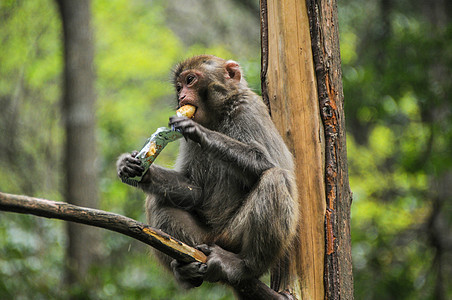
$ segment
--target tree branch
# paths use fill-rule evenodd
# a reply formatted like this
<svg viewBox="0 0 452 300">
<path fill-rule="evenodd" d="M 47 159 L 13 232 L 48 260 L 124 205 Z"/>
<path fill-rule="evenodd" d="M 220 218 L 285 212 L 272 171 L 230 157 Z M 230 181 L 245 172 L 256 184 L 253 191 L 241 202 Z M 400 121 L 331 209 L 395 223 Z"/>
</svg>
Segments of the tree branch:
<svg viewBox="0 0 452 300">
<path fill-rule="evenodd" d="M 25 196 L 8 194 L 0 192 L 0 210 L 26 214 L 31 214 L 43 217 L 65 220 L 103 228 L 129 236 L 153 247 L 175 259 L 187 263 L 196 261 L 204 263 L 208 260 L 205 254 L 200 251 L 181 242 L 160 230 L 151 227 L 147 225 L 124 216 L 100 210 L 81 207 L 62 202 L 58 202 Z"/>
<path fill-rule="evenodd" d="M 124 216 L 100 210 L 82 207 L 66 203 L 31 197 L 20 195 L 9 194 L 0 192 L 0 211 L 6 211 L 57 219 L 85 224 L 102 228 L 117 232 L 131 237 L 149 245 L 177 260 L 188 263 L 196 261 L 206 263 L 207 259 L 206 255 L 202 252 L 181 242 L 160 230 L 151 227 L 145 224 Z M 242 282 L 233 287 L 241 299 L 293 299 L 290 295 L 285 293 L 279 294 L 257 279 L 253 279 L 248 281 Z"/>
</svg>

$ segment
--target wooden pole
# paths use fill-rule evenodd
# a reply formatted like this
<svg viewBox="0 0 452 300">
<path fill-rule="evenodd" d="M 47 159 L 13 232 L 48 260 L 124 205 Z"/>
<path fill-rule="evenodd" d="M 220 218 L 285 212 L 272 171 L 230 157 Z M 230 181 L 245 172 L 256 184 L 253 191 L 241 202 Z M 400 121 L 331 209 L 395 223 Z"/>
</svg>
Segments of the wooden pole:
<svg viewBox="0 0 452 300">
<path fill-rule="evenodd" d="M 294 154 L 297 166 L 297 181 L 300 194 L 300 236 L 296 259 L 292 260 L 291 269 L 299 276 L 287 288 L 296 298 L 311 299 L 353 299 L 353 282 L 351 256 L 350 223 L 350 210 L 352 198 L 348 180 L 343 90 L 342 86 L 337 11 L 336 1 L 304 0 L 261 0 L 262 58 L 262 89 L 264 101 L 269 105 L 271 114 L 281 133 Z"/>
<path fill-rule="evenodd" d="M 300 207 L 299 239 L 296 258 L 291 263 L 292 272 L 299 275 L 287 288 L 297 299 L 323 299 L 324 295 L 324 253 L 325 249 L 324 218 L 326 206 L 324 176 L 324 136 L 322 122 L 320 115 L 315 75 L 307 10 L 305 1 L 295 0 L 267 0 L 261 2 L 261 12 L 267 14 L 261 18 L 264 23 L 262 27 L 262 56 L 263 60 L 262 79 L 264 99 L 268 99 L 270 105 L 272 118 L 293 154 L 295 158 Z"/>
</svg>

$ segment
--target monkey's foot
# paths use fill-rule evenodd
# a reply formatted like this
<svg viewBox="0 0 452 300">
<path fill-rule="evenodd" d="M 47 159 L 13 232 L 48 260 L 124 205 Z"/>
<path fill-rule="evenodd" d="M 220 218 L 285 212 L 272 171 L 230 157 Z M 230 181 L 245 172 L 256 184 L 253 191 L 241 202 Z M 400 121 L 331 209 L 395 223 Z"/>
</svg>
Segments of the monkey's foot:
<svg viewBox="0 0 452 300">
<path fill-rule="evenodd" d="M 185 263 L 180 262 L 174 259 L 171 263 L 171 267 L 176 279 L 180 284 L 184 288 L 188 289 L 200 286 L 203 282 L 205 273 L 207 269 L 207 265 L 199 262 Z"/>
</svg>

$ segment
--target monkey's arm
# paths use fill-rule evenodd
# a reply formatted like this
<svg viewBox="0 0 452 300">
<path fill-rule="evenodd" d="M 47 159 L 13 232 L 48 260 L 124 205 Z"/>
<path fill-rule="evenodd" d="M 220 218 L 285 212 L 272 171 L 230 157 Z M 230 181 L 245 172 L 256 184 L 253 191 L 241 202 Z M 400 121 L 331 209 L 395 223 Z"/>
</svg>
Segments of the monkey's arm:
<svg viewBox="0 0 452 300">
<path fill-rule="evenodd" d="M 171 117 L 169 125 L 174 127 L 182 132 L 184 136 L 198 143 L 216 157 L 221 160 L 229 163 L 232 167 L 236 167 L 247 176 L 253 176 L 260 177 L 263 172 L 275 166 L 266 149 L 255 142 L 252 144 L 246 144 L 215 131 L 210 130 L 197 123 L 192 120 L 185 117 Z"/>
<path fill-rule="evenodd" d="M 157 194 L 163 198 L 161 199 L 167 199 L 176 207 L 188 209 L 193 208 L 199 204 L 202 194 L 202 189 L 187 179 L 184 175 L 177 171 L 168 169 L 155 165 L 151 165 L 148 171 L 143 178 L 139 185 L 140 188 L 149 193 Z"/>
<path fill-rule="evenodd" d="M 166 202 L 162 205 L 171 205 L 178 208 L 191 209 L 198 205 L 201 199 L 202 189 L 193 183 L 181 173 L 174 170 L 170 170 L 156 165 L 151 165 L 149 169 L 143 177 L 138 187 L 148 193 L 159 195 L 158 198 Z M 144 170 L 139 159 L 134 158 L 136 154 L 135 152 L 131 154 L 124 154 L 119 157 L 117 164 L 118 176 L 134 177 L 142 174 Z"/>
</svg>

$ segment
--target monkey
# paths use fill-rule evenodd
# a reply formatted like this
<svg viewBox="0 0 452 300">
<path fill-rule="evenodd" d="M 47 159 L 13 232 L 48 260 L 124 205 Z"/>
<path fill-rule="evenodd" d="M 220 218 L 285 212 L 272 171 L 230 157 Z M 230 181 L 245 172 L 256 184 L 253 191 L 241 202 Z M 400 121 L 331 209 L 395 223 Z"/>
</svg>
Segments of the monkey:
<svg viewBox="0 0 452 300">
<path fill-rule="evenodd" d="M 272 121 L 267 107 L 259 96 L 250 89 L 237 62 L 209 55 L 200 55 L 188 59 L 178 64 L 173 71 L 177 107 L 189 104 L 197 107 L 193 118 L 171 116 L 168 124 L 182 133 L 185 139 L 181 139 L 179 153 L 173 170 L 152 164 L 138 185 L 146 194 L 146 211 L 149 224 L 204 252 L 207 256 L 207 263 L 182 263 L 156 251 L 156 255 L 162 264 L 172 270 L 177 281 L 185 288 L 197 287 L 204 281 L 226 283 L 233 287 L 243 281 L 259 277 L 279 264 L 289 253 L 296 235 L 298 216 L 297 188 L 294 176 L 294 164 L 292 156 Z M 134 153 L 120 155 L 117 164 L 118 176 L 135 177 L 145 171 Z M 282 280 L 287 280 L 287 273 Z"/>
</svg>

